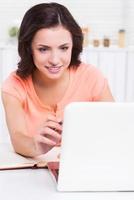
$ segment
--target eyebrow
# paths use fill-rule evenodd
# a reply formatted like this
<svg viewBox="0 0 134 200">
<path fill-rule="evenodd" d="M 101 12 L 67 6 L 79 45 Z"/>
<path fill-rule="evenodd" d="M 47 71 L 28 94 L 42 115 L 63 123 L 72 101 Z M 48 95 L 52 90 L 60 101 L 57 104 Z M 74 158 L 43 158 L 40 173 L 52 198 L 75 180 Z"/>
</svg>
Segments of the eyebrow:
<svg viewBox="0 0 134 200">
<path fill-rule="evenodd" d="M 46 48 L 50 48 L 50 46 L 42 44 L 38 44 L 38 46 L 45 47 Z M 69 43 L 65 43 L 60 45 L 58 46 L 61 47 L 69 45 Z"/>
</svg>

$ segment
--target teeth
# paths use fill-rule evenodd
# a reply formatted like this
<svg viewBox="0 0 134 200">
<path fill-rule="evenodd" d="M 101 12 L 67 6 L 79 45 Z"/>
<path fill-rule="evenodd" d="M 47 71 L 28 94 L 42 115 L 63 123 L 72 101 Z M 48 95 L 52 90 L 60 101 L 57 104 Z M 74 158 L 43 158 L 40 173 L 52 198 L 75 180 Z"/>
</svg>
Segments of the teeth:
<svg viewBox="0 0 134 200">
<path fill-rule="evenodd" d="M 49 69 L 50 68 L 60 68 L 62 66 L 56 66 L 58 67 L 52 66 L 48 67 L 50 66 L 44 66 Z"/>
<path fill-rule="evenodd" d="M 47 67 L 46 65 L 46 67 L 50 73 L 58 73 L 60 69 L 60 67 Z"/>
</svg>

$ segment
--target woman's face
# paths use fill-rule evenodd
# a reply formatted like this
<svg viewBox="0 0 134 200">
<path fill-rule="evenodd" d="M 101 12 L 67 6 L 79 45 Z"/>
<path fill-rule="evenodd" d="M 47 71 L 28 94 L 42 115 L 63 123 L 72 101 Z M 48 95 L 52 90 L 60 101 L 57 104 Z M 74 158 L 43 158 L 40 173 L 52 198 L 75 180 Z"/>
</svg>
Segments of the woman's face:
<svg viewBox="0 0 134 200">
<path fill-rule="evenodd" d="M 69 31 L 62 26 L 58 26 L 56 27 L 48 28 L 44 28 L 37 31 L 32 41 L 32 50 L 33 60 L 35 65 L 39 71 L 43 75 L 50 79 L 57 79 L 61 77 L 67 69 L 70 63 L 72 54 L 72 46 L 73 46 L 71 34 Z"/>
</svg>

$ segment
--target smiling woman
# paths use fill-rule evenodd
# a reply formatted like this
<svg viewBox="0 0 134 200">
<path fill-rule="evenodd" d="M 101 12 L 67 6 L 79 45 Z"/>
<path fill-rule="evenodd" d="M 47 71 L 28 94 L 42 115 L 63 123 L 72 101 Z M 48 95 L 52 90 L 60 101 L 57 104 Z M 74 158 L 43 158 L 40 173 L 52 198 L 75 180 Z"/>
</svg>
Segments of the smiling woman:
<svg viewBox="0 0 134 200">
<path fill-rule="evenodd" d="M 32 42 L 32 50 L 33 60 L 36 66 L 36 72 L 34 72 L 35 77 L 36 75 L 37 77 L 37 72 L 40 77 L 39 73 L 43 74 L 45 78 L 58 79 L 62 78 L 63 75 L 66 76 L 64 74 L 69 73 L 67 69 L 71 61 L 72 49 L 72 38 L 70 32 L 64 28 L 64 27 L 60 25 L 52 28 L 47 28 L 39 30 L 35 35 Z M 46 86 L 46 81 L 45 84 Z"/>
<path fill-rule="evenodd" d="M 107 81 L 100 71 L 99 71 L 94 67 L 81 62 L 79 57 L 82 51 L 83 41 L 83 37 L 81 28 L 74 19 L 66 7 L 57 3 L 42 3 L 34 6 L 28 10 L 24 16 L 20 27 L 18 45 L 18 50 L 20 57 L 20 61 L 18 64 L 18 69 L 9 76 L 2 86 L 2 97 L 5 110 L 7 123 L 12 143 L 16 152 L 23 155 L 32 157 L 47 152 L 55 146 L 60 144 L 61 139 L 62 127 L 65 106 L 71 102 L 78 101 L 113 101 L 113 98 L 109 88 Z"/>
</svg>

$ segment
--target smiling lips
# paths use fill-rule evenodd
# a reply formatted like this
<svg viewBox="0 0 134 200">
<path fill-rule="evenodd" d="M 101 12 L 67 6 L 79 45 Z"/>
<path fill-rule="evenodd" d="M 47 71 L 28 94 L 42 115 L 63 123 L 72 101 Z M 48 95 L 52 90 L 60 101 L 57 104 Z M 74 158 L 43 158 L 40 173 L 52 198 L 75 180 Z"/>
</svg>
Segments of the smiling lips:
<svg viewBox="0 0 134 200">
<path fill-rule="evenodd" d="M 55 74 L 59 72 L 61 68 L 61 66 L 50 66 L 52 67 L 45 66 L 45 67 L 49 72 L 50 73 Z"/>
</svg>

